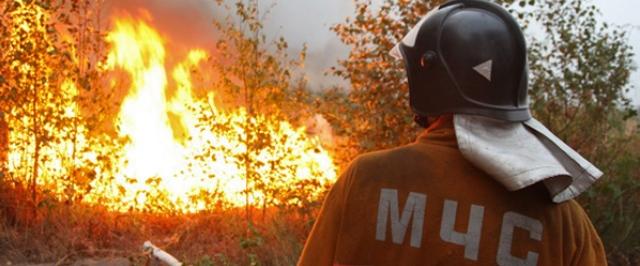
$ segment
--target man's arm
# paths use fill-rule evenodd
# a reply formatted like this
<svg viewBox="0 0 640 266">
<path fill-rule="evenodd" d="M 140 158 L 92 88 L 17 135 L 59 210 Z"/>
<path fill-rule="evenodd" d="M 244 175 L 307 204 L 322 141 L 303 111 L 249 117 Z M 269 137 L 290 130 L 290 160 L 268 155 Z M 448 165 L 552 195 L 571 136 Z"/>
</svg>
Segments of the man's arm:
<svg viewBox="0 0 640 266">
<path fill-rule="evenodd" d="M 347 194 L 349 181 L 353 172 L 353 163 L 348 168 L 338 179 L 327 195 L 324 202 L 319 215 L 307 240 L 301 256 L 298 262 L 298 266 L 314 265 L 315 266 L 330 266 L 334 264 L 335 251 Z"/>
<path fill-rule="evenodd" d="M 577 208 L 574 208 L 576 213 L 578 226 L 576 228 L 578 237 L 576 245 L 577 249 L 572 260 L 572 265 L 607 265 L 606 253 L 602 242 L 596 230 L 592 224 L 588 216 L 579 204 L 574 202 Z"/>
</svg>

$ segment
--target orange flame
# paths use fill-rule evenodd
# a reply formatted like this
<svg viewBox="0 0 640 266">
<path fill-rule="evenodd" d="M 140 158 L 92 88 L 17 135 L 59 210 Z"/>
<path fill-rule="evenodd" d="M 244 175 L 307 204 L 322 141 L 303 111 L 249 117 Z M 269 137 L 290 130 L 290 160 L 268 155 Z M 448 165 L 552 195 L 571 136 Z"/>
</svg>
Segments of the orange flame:
<svg viewBox="0 0 640 266">
<path fill-rule="evenodd" d="M 288 123 L 261 116 L 248 119 L 246 111 L 226 112 L 218 109 L 213 103 L 211 93 L 208 99 L 194 99 L 189 70 L 207 57 L 206 51 L 190 50 L 186 59 L 174 68 L 171 76 L 177 85 L 176 91 L 168 101 L 166 92 L 167 74 L 164 61 L 166 53 L 162 38 L 155 30 L 142 21 L 117 20 L 113 31 L 108 34 L 107 39 L 113 46 L 106 63 L 107 69 L 122 68 L 132 77 L 132 86 L 121 107 L 118 122 L 119 134 L 131 140 L 124 148 L 123 166 L 114 181 L 119 191 L 119 202 L 114 204 L 113 208 L 141 208 L 147 204 L 148 197 L 161 198 L 174 209 L 185 211 L 196 211 L 206 208 L 206 199 L 202 198 L 215 193 L 223 193 L 226 200 L 233 205 L 245 205 L 247 182 L 245 164 L 242 159 L 247 151 L 247 145 L 242 141 L 246 134 L 244 124 L 248 121 L 262 125 L 276 139 L 286 139 L 269 149 L 265 148 L 255 151 L 255 160 L 261 162 L 279 162 L 293 167 L 283 167 L 278 177 L 264 184 L 274 189 L 282 188 L 300 181 L 315 180 L 325 183 L 335 180 L 335 168 L 329 155 L 320 145 L 317 139 L 307 137 L 304 128 L 295 128 Z M 256 191 L 250 198 L 250 204 L 264 200 L 265 194 Z M 211 131 L 207 125 L 223 124 L 228 127 L 229 131 Z M 178 128 L 170 122 L 169 113 L 178 121 Z M 255 164 L 253 171 L 271 171 L 268 169 L 260 169 L 260 163 Z M 206 158 L 199 156 L 205 153 L 214 153 Z"/>
<path fill-rule="evenodd" d="M 205 51 L 196 49 L 189 51 L 185 59 L 168 72 L 165 62 L 168 52 L 159 33 L 143 21 L 126 18 L 115 20 L 114 29 L 105 37 L 111 47 L 103 66 L 106 75 L 113 71 L 123 71 L 131 78 L 128 93 L 122 103 L 115 123 L 118 135 L 127 141 L 124 145 L 104 135 L 90 137 L 86 126 L 79 124 L 59 132 L 61 139 L 41 149 L 42 160 L 38 186 L 61 197 L 83 191 L 83 195 L 77 197 L 90 204 L 98 204 L 114 211 L 140 210 L 158 212 L 194 212 L 213 208 L 220 205 L 235 206 L 273 203 L 302 204 L 301 199 L 288 194 L 303 193 L 305 197 L 313 197 L 324 190 L 324 186 L 336 179 L 336 169 L 328 152 L 321 146 L 319 138 L 308 136 L 305 129 L 267 115 L 248 116 L 246 109 L 222 110 L 215 106 L 213 92 L 204 98 L 196 98 L 192 92 L 191 70 L 209 56 Z M 13 120 L 10 133 L 9 168 L 13 174 L 28 181 L 33 155 L 33 138 L 29 136 L 28 121 Z M 74 83 L 67 79 L 61 88 L 65 101 L 62 108 L 65 117 L 79 121 L 80 111 L 74 100 L 79 93 Z M 253 145 L 248 142 L 251 136 L 259 136 L 261 145 Z M 169 96 L 167 89 L 170 78 L 177 86 Z M 302 191 L 296 191 L 309 184 L 315 185 Z M 118 84 L 114 79 L 108 82 L 112 87 Z M 248 132 L 247 123 L 256 126 Z M 82 173 L 77 169 L 89 169 Z M 85 182 L 75 182 L 82 178 Z"/>
</svg>

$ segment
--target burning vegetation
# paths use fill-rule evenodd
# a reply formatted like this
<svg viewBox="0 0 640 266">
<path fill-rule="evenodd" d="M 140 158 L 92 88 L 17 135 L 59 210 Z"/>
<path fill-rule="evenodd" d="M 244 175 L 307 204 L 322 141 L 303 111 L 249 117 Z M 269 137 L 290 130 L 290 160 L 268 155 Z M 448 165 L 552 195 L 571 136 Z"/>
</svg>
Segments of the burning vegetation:
<svg viewBox="0 0 640 266">
<path fill-rule="evenodd" d="M 3 48 L 0 55 L 0 241 L 0 262 L 66 260 L 98 256 L 126 256 L 137 262 L 146 257 L 138 250 L 147 239 L 172 253 L 178 248 L 180 261 L 190 256 L 198 258 L 204 254 L 224 254 L 216 260 L 230 259 L 250 264 L 259 253 L 261 257 L 293 257 L 285 254 L 298 251 L 310 225 L 309 221 L 337 173 L 329 124 L 312 106 L 313 98 L 298 70 L 305 56 L 290 60 L 285 40 L 267 41 L 261 33 L 255 4 L 235 6 L 236 17 L 247 14 L 240 24 L 252 26 L 248 32 L 241 30 L 232 17 L 211 27 L 219 39 L 214 46 L 199 46 L 172 40 L 144 9 L 103 11 L 108 1 L 16 1 L 0 2 L 0 43 Z M 278 252 L 271 252 L 263 242 L 276 243 L 282 239 Z"/>
<path fill-rule="evenodd" d="M 58 86 L 60 102 L 50 102 L 46 98 L 47 91 L 33 96 L 36 102 L 43 102 L 44 107 L 33 106 L 34 113 L 22 116 L 19 109 L 10 110 L 11 117 L 24 119 L 9 119 L 8 170 L 20 183 L 33 185 L 59 200 L 81 191 L 82 202 L 101 205 L 112 211 L 193 212 L 220 207 L 291 205 L 300 205 L 308 198 L 317 197 L 336 176 L 336 170 L 330 155 L 317 138 L 308 134 L 304 127 L 295 126 L 281 117 L 248 112 L 246 107 L 223 109 L 216 105 L 216 89 L 212 88 L 202 97 L 195 97 L 191 75 L 209 55 L 206 51 L 199 49 L 189 50 L 184 58 L 172 68 L 167 68 L 167 58 L 173 56 L 159 32 L 141 19 L 126 16 L 113 18 L 113 26 L 105 36 L 109 48 L 105 60 L 98 62 L 98 75 L 103 75 L 109 91 L 125 84 L 126 94 L 113 121 L 117 138 L 113 139 L 107 135 L 92 135 L 79 117 L 83 115 L 76 101 L 79 92 L 75 82 L 67 78 L 58 85 L 46 79 L 43 86 Z M 24 5 L 13 13 L 11 48 L 17 52 L 33 48 L 32 38 L 39 34 L 46 36 L 45 15 L 38 6 Z M 49 76 L 53 70 L 44 59 L 36 58 L 35 62 L 15 61 L 15 67 L 22 75 L 27 86 L 37 86 L 32 78 L 35 70 L 49 72 L 36 75 Z M 57 117 L 74 121 L 58 127 L 37 121 L 41 109 L 58 111 Z M 56 141 L 43 145 L 30 133 L 42 125 L 54 127 L 46 130 Z M 81 188 L 73 183 L 75 178 L 87 178 Z M 45 38 L 43 44 L 51 44 Z"/>
</svg>

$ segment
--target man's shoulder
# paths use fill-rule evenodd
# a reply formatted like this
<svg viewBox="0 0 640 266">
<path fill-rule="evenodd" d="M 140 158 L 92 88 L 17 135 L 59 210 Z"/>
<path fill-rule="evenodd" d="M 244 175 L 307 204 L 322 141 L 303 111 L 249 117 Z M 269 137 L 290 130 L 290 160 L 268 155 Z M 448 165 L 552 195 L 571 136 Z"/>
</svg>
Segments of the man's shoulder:
<svg viewBox="0 0 640 266">
<path fill-rule="evenodd" d="M 415 144 L 410 144 L 402 146 L 393 148 L 374 151 L 369 152 L 358 155 L 352 162 L 353 165 L 373 165 L 382 163 L 386 164 L 398 161 L 403 161 L 409 158 L 417 156 L 424 153 L 417 148 Z"/>
<path fill-rule="evenodd" d="M 442 166 L 446 160 L 451 163 L 462 163 L 463 158 L 454 158 L 446 152 L 444 152 L 427 148 L 422 145 L 416 143 L 389 149 L 375 151 L 362 154 L 356 157 L 350 164 L 348 171 L 350 175 L 368 178 L 374 177 L 392 179 L 404 176 L 419 179 L 427 175 L 432 175 L 432 170 Z"/>
<path fill-rule="evenodd" d="M 565 220 L 577 222 L 583 222 L 584 219 L 588 219 L 588 215 L 579 202 L 573 199 L 557 204 L 556 208 L 561 212 L 565 219 Z"/>
</svg>

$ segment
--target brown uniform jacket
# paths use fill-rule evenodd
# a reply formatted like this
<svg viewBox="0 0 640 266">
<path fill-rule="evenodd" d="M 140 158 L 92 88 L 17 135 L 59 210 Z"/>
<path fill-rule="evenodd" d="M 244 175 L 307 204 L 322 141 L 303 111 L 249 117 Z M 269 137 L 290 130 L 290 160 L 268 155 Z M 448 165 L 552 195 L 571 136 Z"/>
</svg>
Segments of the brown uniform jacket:
<svg viewBox="0 0 640 266">
<path fill-rule="evenodd" d="M 537 185 L 512 193 L 465 160 L 458 149 L 451 118 L 440 120 L 422 134 L 414 144 L 395 149 L 366 154 L 357 158 L 340 177 L 326 198 L 320 214 L 307 241 L 298 265 L 548 265 L 606 265 L 606 257 L 601 240 L 582 208 L 575 201 L 553 204 L 544 186 Z"/>
</svg>

